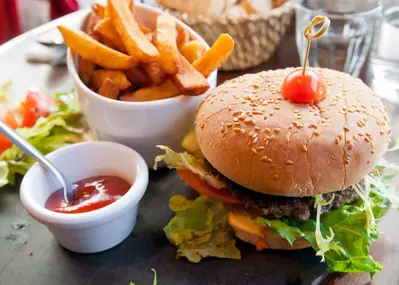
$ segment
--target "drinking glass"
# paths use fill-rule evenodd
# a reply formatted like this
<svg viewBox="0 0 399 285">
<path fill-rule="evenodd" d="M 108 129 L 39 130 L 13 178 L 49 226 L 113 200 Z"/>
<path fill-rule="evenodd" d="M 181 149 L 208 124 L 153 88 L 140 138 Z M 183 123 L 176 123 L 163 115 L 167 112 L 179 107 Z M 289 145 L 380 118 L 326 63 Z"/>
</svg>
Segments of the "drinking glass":
<svg viewBox="0 0 399 285">
<path fill-rule="evenodd" d="M 399 39 L 399 0 L 393 1 L 384 1 L 383 12 L 380 25 L 377 26 L 376 39 L 373 46 L 368 66 L 366 81 L 368 85 L 372 88 L 382 97 L 396 104 L 399 104 L 399 47 L 398 43 Z"/>
<path fill-rule="evenodd" d="M 296 43 L 302 64 L 304 59 L 306 46 L 306 40 L 303 34 L 303 30 L 310 21 L 317 15 L 323 15 L 328 17 L 331 21 L 330 27 L 322 37 L 312 42 L 309 55 L 309 65 L 315 67 L 324 67 L 341 71 L 351 74 L 353 76 L 358 77 L 361 69 L 369 54 L 372 44 L 374 32 L 374 28 L 381 15 L 382 6 L 379 0 L 354 0 L 350 1 L 338 0 L 333 1 L 325 0 L 304 0 L 295 2 L 296 12 Z"/>
</svg>

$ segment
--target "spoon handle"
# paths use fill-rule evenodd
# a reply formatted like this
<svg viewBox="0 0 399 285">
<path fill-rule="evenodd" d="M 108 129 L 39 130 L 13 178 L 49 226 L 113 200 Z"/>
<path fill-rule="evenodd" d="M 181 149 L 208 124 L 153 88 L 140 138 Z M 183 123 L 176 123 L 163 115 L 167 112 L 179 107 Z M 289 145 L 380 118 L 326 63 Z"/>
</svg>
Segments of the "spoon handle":
<svg viewBox="0 0 399 285">
<path fill-rule="evenodd" d="M 19 148 L 25 153 L 33 158 L 43 167 L 55 176 L 55 177 L 59 182 L 63 188 L 68 191 L 64 191 L 64 199 L 68 202 L 73 202 L 73 192 L 70 188 L 67 180 L 65 176 L 54 166 L 34 147 L 27 141 L 11 128 L 0 119 L 0 132 L 11 141 Z"/>
</svg>

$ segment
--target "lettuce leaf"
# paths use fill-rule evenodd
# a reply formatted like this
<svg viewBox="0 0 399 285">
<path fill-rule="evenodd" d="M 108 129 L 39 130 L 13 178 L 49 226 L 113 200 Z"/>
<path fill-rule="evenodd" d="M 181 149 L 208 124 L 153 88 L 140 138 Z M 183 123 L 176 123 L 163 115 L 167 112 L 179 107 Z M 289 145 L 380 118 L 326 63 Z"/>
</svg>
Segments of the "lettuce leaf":
<svg viewBox="0 0 399 285">
<path fill-rule="evenodd" d="M 198 175 L 210 185 L 217 189 L 227 188 L 226 182 L 222 179 L 221 175 L 212 173 L 213 170 L 208 167 L 206 161 L 203 159 L 197 158 L 191 154 L 185 152 L 181 153 L 177 153 L 172 150 L 166 146 L 158 145 L 157 147 L 165 151 L 165 155 L 160 155 L 155 158 L 155 163 L 153 169 L 157 170 L 159 162 L 165 162 L 168 168 L 173 169 L 180 169 L 189 170 Z"/>
<path fill-rule="evenodd" d="M 292 219 L 286 219 L 283 221 L 270 220 L 260 217 L 256 220 L 258 224 L 274 228 L 282 237 L 292 244 L 296 238 L 304 237 L 318 253 L 320 250 L 320 244 L 317 240 L 318 230 L 324 239 L 333 233 L 333 237 L 325 246 L 322 258 L 324 257 L 330 272 L 368 272 L 372 275 L 383 269 L 379 262 L 374 260 L 368 253 L 370 245 L 378 238 L 378 231 L 368 231 L 369 223 L 363 200 L 361 199 L 352 204 L 344 205 L 339 208 L 320 215 L 320 227 L 317 231 L 317 217 L 304 222 Z M 380 195 L 374 190 L 369 195 L 368 201 L 370 205 L 374 218 L 379 219 L 387 208 L 384 197 Z"/>
<path fill-rule="evenodd" d="M 229 227 L 227 213 L 221 201 L 201 196 L 194 200 L 188 200 L 180 194 L 171 198 L 169 204 L 171 210 L 175 212 L 175 215 L 164 229 L 164 231 L 169 241 L 177 247 L 177 258 L 184 256 L 190 261 L 196 263 L 200 262 L 203 257 L 211 257 L 241 259 L 240 251 L 236 248 L 233 230 Z"/>
<path fill-rule="evenodd" d="M 86 124 L 77 104 L 77 96 L 75 92 L 69 92 L 56 94 L 56 99 L 58 103 L 59 109 L 47 117 L 40 117 L 32 128 L 20 128 L 16 130 L 19 134 L 27 140 L 43 154 L 47 154 L 59 148 L 85 140 L 84 136 L 87 128 Z M 30 167 L 34 164 L 34 160 L 24 154 L 20 149 L 14 145 L 0 155 L 0 188 L 8 184 L 15 185 L 15 177 L 17 174 L 24 175 Z"/>
</svg>

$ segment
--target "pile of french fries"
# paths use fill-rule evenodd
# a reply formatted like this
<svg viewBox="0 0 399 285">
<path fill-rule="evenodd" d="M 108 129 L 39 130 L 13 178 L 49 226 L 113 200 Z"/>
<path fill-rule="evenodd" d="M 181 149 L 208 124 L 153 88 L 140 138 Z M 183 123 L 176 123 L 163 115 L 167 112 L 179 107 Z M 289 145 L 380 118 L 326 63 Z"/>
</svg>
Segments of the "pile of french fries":
<svg viewBox="0 0 399 285">
<path fill-rule="evenodd" d="M 90 89 L 107 98 L 125 101 L 148 101 L 164 99 L 180 95 L 197 95 L 202 94 L 209 89 L 209 84 L 206 78 L 225 61 L 234 49 L 234 40 L 227 34 L 222 34 L 209 50 L 200 41 L 191 39 L 187 31 L 181 26 L 177 24 L 174 17 L 167 15 L 159 15 L 156 20 L 156 26 L 154 30 L 137 23 L 133 15 L 134 7 L 132 0 L 108 0 L 106 5 L 93 4 L 91 14 L 87 24 L 86 32 L 78 30 L 72 30 L 64 26 L 58 27 L 67 46 L 76 54 L 80 56 L 78 68 L 80 78 Z"/>
</svg>

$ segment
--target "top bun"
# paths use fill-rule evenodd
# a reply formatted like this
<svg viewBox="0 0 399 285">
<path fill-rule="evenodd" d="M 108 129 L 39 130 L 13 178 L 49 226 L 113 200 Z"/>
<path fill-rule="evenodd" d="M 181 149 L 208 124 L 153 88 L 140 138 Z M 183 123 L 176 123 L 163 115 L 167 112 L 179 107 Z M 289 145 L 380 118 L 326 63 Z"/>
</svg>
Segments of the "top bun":
<svg viewBox="0 0 399 285">
<path fill-rule="evenodd" d="M 327 94 L 325 98 L 313 104 L 298 104 L 285 100 L 280 93 L 281 84 L 288 73 L 292 72 L 294 68 L 277 70 L 245 75 L 226 82 L 212 91 L 201 104 L 197 112 L 195 128 L 200 149 L 211 165 L 229 179 L 245 187 L 255 191 L 273 195 L 298 197 L 307 196 L 342 190 L 358 182 L 371 171 L 386 150 L 391 132 L 386 110 L 378 96 L 359 79 L 354 78 L 347 74 L 328 69 L 310 68 L 323 78 L 327 86 Z"/>
</svg>

